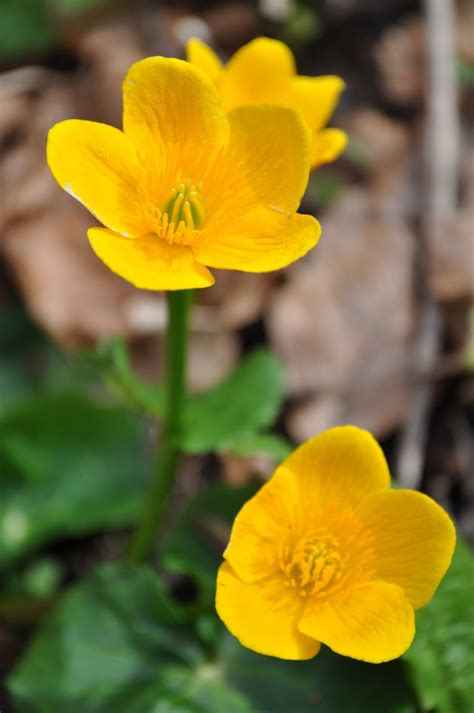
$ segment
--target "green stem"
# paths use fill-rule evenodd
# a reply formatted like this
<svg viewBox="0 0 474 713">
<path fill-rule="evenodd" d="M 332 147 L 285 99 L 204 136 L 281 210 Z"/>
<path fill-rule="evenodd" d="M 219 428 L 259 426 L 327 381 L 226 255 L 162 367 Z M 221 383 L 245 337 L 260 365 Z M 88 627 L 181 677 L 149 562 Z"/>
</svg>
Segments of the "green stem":
<svg viewBox="0 0 474 713">
<path fill-rule="evenodd" d="M 168 323 L 166 343 L 166 368 L 164 382 L 164 405 L 163 428 L 155 465 L 144 509 L 136 529 L 132 536 L 126 555 L 127 561 L 134 564 L 142 562 L 148 555 L 152 546 L 157 528 L 160 522 L 173 485 L 177 461 L 179 454 L 182 417 L 186 395 L 185 378 L 187 350 L 188 317 L 192 299 L 192 291 L 167 292 L 168 312 Z"/>
</svg>

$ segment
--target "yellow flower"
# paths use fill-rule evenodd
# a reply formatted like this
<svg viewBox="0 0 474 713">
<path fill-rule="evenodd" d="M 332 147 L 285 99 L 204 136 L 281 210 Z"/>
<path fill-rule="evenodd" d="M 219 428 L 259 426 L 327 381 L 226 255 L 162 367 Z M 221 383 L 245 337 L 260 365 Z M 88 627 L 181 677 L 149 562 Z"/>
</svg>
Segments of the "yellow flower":
<svg viewBox="0 0 474 713">
<path fill-rule="evenodd" d="M 192 39 L 187 44 L 187 57 L 190 62 L 202 68 L 215 83 L 218 88 L 224 108 L 228 111 L 238 106 L 256 103 L 282 104 L 293 107 L 302 113 L 311 131 L 313 138 L 311 168 L 333 161 L 341 154 L 347 144 L 347 135 L 341 130 L 332 128 L 328 129 L 324 128 L 332 115 L 344 86 L 343 80 L 336 76 L 328 76 L 310 77 L 297 75 L 294 56 L 284 43 L 260 36 L 238 50 L 224 67 L 215 52 L 200 40 Z"/>
<path fill-rule="evenodd" d="M 390 490 L 390 475 L 381 449 L 369 433 L 351 426 L 331 429 L 302 445 L 279 467 L 274 475 L 237 515 L 218 575 L 216 605 L 219 616 L 243 645 L 259 653 L 287 659 L 309 659 L 316 655 L 322 642 L 339 654 L 374 663 L 392 660 L 409 649 L 415 633 L 414 612 L 430 600 L 450 564 L 455 544 L 454 526 L 445 511 L 426 495 L 411 490 Z"/>
<path fill-rule="evenodd" d="M 221 107 L 215 87 L 203 71 L 182 60 L 153 57 L 133 64 L 125 79 L 123 89 L 124 110 L 123 131 L 98 123 L 76 120 L 63 121 L 52 128 L 48 136 L 47 157 L 52 173 L 63 188 L 87 207 L 106 228 L 90 228 L 88 235 L 93 251 L 115 272 L 142 289 L 168 290 L 207 287 L 215 281 L 207 267 L 263 272 L 283 267 L 300 257 L 316 244 L 320 234 L 319 224 L 313 217 L 296 213 L 308 179 L 312 136 L 297 111 L 279 106 L 245 106 L 226 114 Z"/>
</svg>

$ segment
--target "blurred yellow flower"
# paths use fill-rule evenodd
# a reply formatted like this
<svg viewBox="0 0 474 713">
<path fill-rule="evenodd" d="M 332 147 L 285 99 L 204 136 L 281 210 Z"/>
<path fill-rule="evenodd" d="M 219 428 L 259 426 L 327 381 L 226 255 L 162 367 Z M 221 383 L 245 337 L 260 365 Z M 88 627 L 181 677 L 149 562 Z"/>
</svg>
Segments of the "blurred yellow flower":
<svg viewBox="0 0 474 713">
<path fill-rule="evenodd" d="M 343 81 L 340 77 L 328 75 L 315 77 L 297 76 L 295 60 L 289 48 L 282 42 L 260 36 L 238 50 L 224 67 L 214 51 L 198 39 L 191 39 L 187 46 L 187 57 L 190 62 L 204 70 L 217 86 L 224 108 L 228 111 L 238 106 L 256 103 L 282 104 L 293 107 L 302 113 L 311 131 L 313 138 L 311 168 L 333 161 L 340 155 L 347 145 L 347 135 L 341 130 L 333 128 L 324 128 L 334 111 L 341 93 L 345 86 Z"/>
<path fill-rule="evenodd" d="M 339 654 L 374 663 L 392 660 L 409 649 L 415 633 L 414 610 L 424 606 L 431 598 L 450 564 L 455 544 L 454 526 L 445 511 L 430 498 L 416 491 L 390 489 L 390 475 L 381 449 L 368 432 L 350 426 L 331 429 L 302 445 L 279 467 L 274 475 L 237 515 L 218 575 L 216 605 L 219 616 L 243 645 L 259 653 L 287 659 L 309 659 L 316 655 L 322 642 Z"/>
<path fill-rule="evenodd" d="M 111 270 L 141 288 L 167 290 L 207 287 L 215 281 L 207 267 L 259 272 L 274 270 L 287 265 L 303 255 L 316 244 L 320 234 L 319 224 L 313 217 L 296 213 L 308 181 L 312 136 L 298 112 L 281 106 L 248 106 L 238 108 L 228 114 L 223 111 L 214 85 L 202 70 L 182 60 L 152 57 L 132 65 L 125 79 L 123 89 L 124 111 L 122 131 L 103 124 L 77 120 L 63 121 L 52 128 L 48 136 L 47 156 L 51 171 L 60 185 L 89 209 L 106 228 L 90 228 L 88 235 L 92 248 Z"/>
</svg>

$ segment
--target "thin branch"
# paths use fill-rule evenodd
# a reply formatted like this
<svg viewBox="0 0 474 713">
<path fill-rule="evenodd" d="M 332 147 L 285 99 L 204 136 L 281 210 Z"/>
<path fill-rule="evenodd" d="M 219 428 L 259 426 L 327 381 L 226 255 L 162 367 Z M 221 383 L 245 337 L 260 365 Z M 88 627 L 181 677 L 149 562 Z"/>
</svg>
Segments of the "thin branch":
<svg viewBox="0 0 474 713">
<path fill-rule="evenodd" d="M 452 216 L 456 208 L 459 155 L 459 124 L 457 106 L 456 62 L 455 51 L 455 9 L 453 0 L 424 0 L 427 25 L 427 63 L 428 77 L 427 116 L 424 151 L 425 169 L 425 197 L 417 264 L 417 281 L 420 297 L 420 314 L 418 332 L 413 351 L 414 368 L 426 373 L 435 367 L 441 348 L 441 316 L 428 291 L 427 268 L 429 257 L 429 246 L 434 232 L 443 230 L 447 220 Z M 406 487 L 416 488 L 420 486 L 424 464 L 429 415 L 433 396 L 433 385 L 427 382 L 414 389 L 409 415 L 400 439 L 398 466 L 398 479 Z"/>
</svg>

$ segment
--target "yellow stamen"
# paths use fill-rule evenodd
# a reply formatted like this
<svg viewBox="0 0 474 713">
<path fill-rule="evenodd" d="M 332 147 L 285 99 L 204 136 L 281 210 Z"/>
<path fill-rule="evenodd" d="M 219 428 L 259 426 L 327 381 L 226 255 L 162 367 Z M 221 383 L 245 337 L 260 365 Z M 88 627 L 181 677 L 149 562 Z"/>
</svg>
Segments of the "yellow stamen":
<svg viewBox="0 0 474 713">
<path fill-rule="evenodd" d="M 319 594 L 324 595 L 328 590 L 335 591 L 344 575 L 344 562 L 339 541 L 323 528 L 296 542 L 293 548 L 284 547 L 280 559 L 280 568 L 285 575 L 288 586 L 298 590 L 299 595 L 303 597 Z"/>
</svg>

